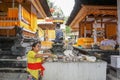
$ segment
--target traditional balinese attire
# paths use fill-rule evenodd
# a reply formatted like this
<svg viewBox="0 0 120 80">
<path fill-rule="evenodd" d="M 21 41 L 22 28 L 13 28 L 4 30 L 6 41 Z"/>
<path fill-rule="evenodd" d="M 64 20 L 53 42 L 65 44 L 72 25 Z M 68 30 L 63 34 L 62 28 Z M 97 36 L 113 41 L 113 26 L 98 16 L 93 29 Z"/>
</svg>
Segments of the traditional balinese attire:
<svg viewBox="0 0 120 80">
<path fill-rule="evenodd" d="M 35 58 L 35 55 L 38 54 L 33 51 L 29 51 L 27 55 L 27 72 L 29 73 L 29 77 L 28 75 L 29 79 L 28 80 L 39 80 L 39 77 L 42 76 L 43 76 L 43 72 L 45 69 L 42 65 L 42 58 Z M 32 78 L 31 77 L 32 75 Z M 30 78 L 31 78 L 31 79 L 30 79 Z"/>
</svg>

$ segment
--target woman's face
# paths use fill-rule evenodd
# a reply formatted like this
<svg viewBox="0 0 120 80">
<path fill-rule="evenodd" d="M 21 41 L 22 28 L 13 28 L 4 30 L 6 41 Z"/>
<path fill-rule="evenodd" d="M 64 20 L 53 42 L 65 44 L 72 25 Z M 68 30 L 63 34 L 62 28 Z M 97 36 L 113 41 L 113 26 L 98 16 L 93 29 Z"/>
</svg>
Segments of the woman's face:
<svg viewBox="0 0 120 80">
<path fill-rule="evenodd" d="M 41 47 L 39 43 L 38 42 L 34 48 L 33 46 L 33 51 L 37 52 L 40 51 L 40 47 Z"/>
</svg>

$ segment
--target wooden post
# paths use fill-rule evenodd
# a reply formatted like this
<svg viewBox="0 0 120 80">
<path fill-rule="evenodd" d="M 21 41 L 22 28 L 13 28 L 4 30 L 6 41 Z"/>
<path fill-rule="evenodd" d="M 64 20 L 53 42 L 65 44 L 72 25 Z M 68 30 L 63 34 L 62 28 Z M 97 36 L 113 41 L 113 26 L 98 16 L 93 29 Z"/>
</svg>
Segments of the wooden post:
<svg viewBox="0 0 120 80">
<path fill-rule="evenodd" d="M 79 21 L 79 35 L 78 35 L 80 39 L 81 35 L 81 25 Z"/>
<path fill-rule="evenodd" d="M 22 7 L 20 3 L 19 4 L 19 11 L 18 16 L 18 20 L 21 21 L 22 13 Z"/>
<path fill-rule="evenodd" d="M 94 19 L 95 18 L 93 25 L 94 23 L 93 27 L 94 31 L 93 32 L 94 43 L 97 43 L 97 30 L 96 32 L 97 28 L 97 15 L 94 15 Z"/>
<path fill-rule="evenodd" d="M 97 43 L 97 34 L 96 30 L 97 26 L 97 22 L 95 18 L 94 27 L 93 26 L 94 30 L 93 33 L 94 43 Z"/>
<path fill-rule="evenodd" d="M 86 23 L 84 23 L 84 37 L 86 37 Z"/>
<path fill-rule="evenodd" d="M 118 16 L 118 20 L 117 33 L 117 40 L 120 47 L 120 0 L 117 0 L 117 8 Z"/>
<path fill-rule="evenodd" d="M 104 38 L 105 37 L 104 33 L 104 29 L 103 20 L 103 16 L 101 16 L 101 33 L 99 34 L 101 34 L 100 38 Z M 103 36 L 102 37 L 102 35 L 103 35 Z"/>
<path fill-rule="evenodd" d="M 13 0 L 12 5 L 13 9 L 14 7 L 15 3 L 14 5 L 15 1 L 16 0 Z"/>
<path fill-rule="evenodd" d="M 86 23 L 86 19 L 85 17 L 84 28 L 84 37 L 86 37 L 86 26 L 87 28 Z"/>
</svg>

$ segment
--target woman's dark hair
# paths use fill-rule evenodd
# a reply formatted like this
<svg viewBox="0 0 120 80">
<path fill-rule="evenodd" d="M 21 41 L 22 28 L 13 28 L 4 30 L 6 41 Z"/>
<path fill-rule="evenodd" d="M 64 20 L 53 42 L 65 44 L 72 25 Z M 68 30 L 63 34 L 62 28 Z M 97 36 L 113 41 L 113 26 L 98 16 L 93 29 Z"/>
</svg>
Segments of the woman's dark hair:
<svg viewBox="0 0 120 80">
<path fill-rule="evenodd" d="M 39 41 L 35 42 L 32 44 L 32 47 L 35 47 L 38 43 L 41 44 L 41 42 Z"/>
</svg>

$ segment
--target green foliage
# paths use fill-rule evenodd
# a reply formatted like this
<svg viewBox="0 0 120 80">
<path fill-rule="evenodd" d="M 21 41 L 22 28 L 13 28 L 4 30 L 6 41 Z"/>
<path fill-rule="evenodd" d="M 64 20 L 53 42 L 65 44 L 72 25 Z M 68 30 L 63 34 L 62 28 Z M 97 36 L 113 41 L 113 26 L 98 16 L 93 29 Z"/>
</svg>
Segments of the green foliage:
<svg viewBox="0 0 120 80">
<path fill-rule="evenodd" d="M 64 14 L 61 8 L 56 5 L 54 4 L 56 3 L 49 1 L 51 0 L 47 0 L 49 7 L 49 8 L 53 8 L 55 10 L 52 14 L 53 16 L 57 16 L 62 17 L 64 18 Z"/>
<path fill-rule="evenodd" d="M 68 26 L 66 26 L 66 34 L 69 34 L 71 32 L 71 28 Z"/>
</svg>

